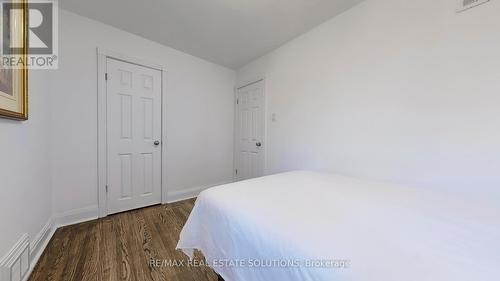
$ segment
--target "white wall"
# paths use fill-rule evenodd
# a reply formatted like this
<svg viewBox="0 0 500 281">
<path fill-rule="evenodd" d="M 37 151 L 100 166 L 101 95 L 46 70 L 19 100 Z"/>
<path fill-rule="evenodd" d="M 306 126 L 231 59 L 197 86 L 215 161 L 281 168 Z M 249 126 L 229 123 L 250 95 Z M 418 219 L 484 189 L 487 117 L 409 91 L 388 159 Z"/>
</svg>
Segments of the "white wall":
<svg viewBox="0 0 500 281">
<path fill-rule="evenodd" d="M 50 127 L 49 123 L 50 117 L 49 104 L 50 100 L 49 91 L 49 83 L 47 83 L 48 71 L 30 71 L 29 76 L 30 81 L 29 98 L 29 120 L 24 122 L 0 119 L 0 230 L 0 259 L 13 246 L 24 233 L 29 233 L 31 243 L 51 217 L 52 206 L 51 201 L 49 150 Z"/>
<path fill-rule="evenodd" d="M 167 91 L 164 95 L 167 104 L 164 121 L 167 135 L 166 172 L 165 184 L 169 192 L 177 195 L 189 189 L 231 181 L 233 162 L 232 152 L 233 130 L 233 90 L 235 78 L 235 71 L 205 61 L 103 24 L 66 11 L 61 11 L 59 20 L 60 26 L 59 33 L 60 67 L 52 76 L 52 172 L 54 212 L 60 216 L 69 215 L 80 212 L 94 213 L 97 209 L 97 74 L 96 46 L 102 48 L 166 66 L 168 73 Z"/>
<path fill-rule="evenodd" d="M 483 196 L 500 199 L 500 1 L 494 0 L 487 4 L 460 14 L 455 14 L 456 0 L 368 0 L 267 55 L 238 70 L 237 78 L 239 85 L 265 75 L 268 100 L 268 114 L 276 113 L 277 122 L 268 122 L 268 156 L 267 161 L 268 173 L 297 169 L 329 170 L 344 174 L 373 179 L 390 181 L 417 187 L 432 188 L 469 196 Z"/>
<path fill-rule="evenodd" d="M 63 224 L 86 215 L 97 215 L 97 64 L 96 48 L 99 47 L 166 66 L 168 72 L 167 91 L 164 95 L 166 106 L 164 122 L 167 138 L 166 173 L 165 185 L 172 198 L 190 194 L 195 189 L 231 181 L 233 165 L 233 90 L 235 78 L 235 71 L 205 61 L 97 22 L 60 10 L 59 27 L 60 69 L 53 71 L 31 71 L 29 93 L 30 119 L 23 122 L 0 119 L 0 191 L 0 221 L 2 225 L 0 236 L 0 259 L 24 233 L 29 233 L 32 242 L 52 218 L 56 224 Z"/>
</svg>

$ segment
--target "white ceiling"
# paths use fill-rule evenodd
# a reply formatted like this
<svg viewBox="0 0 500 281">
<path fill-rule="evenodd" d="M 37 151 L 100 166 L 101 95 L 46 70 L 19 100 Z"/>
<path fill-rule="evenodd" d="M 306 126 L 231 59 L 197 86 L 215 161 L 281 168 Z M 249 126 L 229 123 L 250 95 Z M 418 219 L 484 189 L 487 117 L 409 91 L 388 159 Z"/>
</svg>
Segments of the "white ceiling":
<svg viewBox="0 0 500 281">
<path fill-rule="evenodd" d="M 60 0 L 58 5 L 62 8 L 105 23 L 187 53 L 230 68 L 236 69 L 274 49 L 364 0 L 83 0 Z"/>
</svg>

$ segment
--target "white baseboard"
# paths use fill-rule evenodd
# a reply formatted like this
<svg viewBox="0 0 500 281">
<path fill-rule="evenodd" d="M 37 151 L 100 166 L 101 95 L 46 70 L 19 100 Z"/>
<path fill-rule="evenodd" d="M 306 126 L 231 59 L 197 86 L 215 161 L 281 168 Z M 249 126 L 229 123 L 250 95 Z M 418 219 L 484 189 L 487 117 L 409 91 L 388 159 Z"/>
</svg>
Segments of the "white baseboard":
<svg viewBox="0 0 500 281">
<path fill-rule="evenodd" d="M 55 233 L 56 229 L 54 225 L 54 221 L 51 217 L 49 220 L 36 237 L 31 241 L 30 246 L 30 266 L 28 274 L 24 277 L 23 281 L 27 281 L 39 260 L 49 243 Z"/>
<path fill-rule="evenodd" d="M 24 234 L 20 239 L 0 262 L 0 281 L 20 280 L 24 281 L 28 280 L 32 272 L 46 248 L 58 228 L 69 225 L 75 224 L 86 221 L 97 219 L 98 214 L 98 210 L 97 206 L 89 206 L 89 207 L 73 210 L 56 215 L 48 221 L 42 229 L 34 238 L 30 243 L 29 234 Z"/>
<path fill-rule="evenodd" d="M 29 235 L 26 233 L 21 236 L 21 237 L 11 249 L 0 261 L 0 280 L 5 281 L 22 280 L 26 280 L 30 273 L 30 266 Z"/>
<path fill-rule="evenodd" d="M 36 237 L 31 241 L 30 246 L 30 250 L 32 268 L 36 264 L 49 242 L 55 232 L 56 228 L 54 226 L 53 220 L 51 217 L 49 220 Z"/>
<path fill-rule="evenodd" d="M 83 208 L 77 209 L 62 213 L 54 216 L 55 220 L 55 224 L 57 228 L 65 226 L 79 223 L 96 219 L 98 218 L 98 206 L 91 206 Z"/>
<path fill-rule="evenodd" d="M 24 281 L 28 280 L 33 270 L 56 230 L 53 224 L 53 220 L 51 217 L 42 229 L 34 238 L 31 242 L 28 234 L 22 235 L 20 239 L 0 262 L 0 266 L 2 270 L 1 281 L 21 280 Z"/>
<path fill-rule="evenodd" d="M 204 190 L 213 187 L 226 184 L 232 183 L 232 181 L 225 181 L 227 182 L 223 182 L 216 184 L 208 185 L 197 187 L 185 189 L 177 191 L 167 192 L 167 203 L 171 203 L 189 199 L 196 197 Z"/>
</svg>

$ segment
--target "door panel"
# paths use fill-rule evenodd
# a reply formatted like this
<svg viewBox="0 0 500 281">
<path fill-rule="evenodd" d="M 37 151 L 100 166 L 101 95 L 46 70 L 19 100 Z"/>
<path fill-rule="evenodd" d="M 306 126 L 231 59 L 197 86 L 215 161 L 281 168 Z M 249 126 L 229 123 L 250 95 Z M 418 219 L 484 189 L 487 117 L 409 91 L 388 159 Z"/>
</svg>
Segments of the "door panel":
<svg viewBox="0 0 500 281">
<path fill-rule="evenodd" d="M 155 145 L 155 141 L 161 142 L 161 71 L 108 58 L 107 63 L 108 78 L 107 83 L 107 138 L 108 214 L 115 213 L 161 203 L 161 144 Z"/>
<path fill-rule="evenodd" d="M 236 131 L 235 160 L 237 173 L 236 180 L 243 180 L 263 176 L 264 172 L 264 131 L 264 99 L 263 82 L 261 81 L 242 88 L 238 89 L 237 94 L 236 118 L 235 122 L 236 126 Z"/>
</svg>

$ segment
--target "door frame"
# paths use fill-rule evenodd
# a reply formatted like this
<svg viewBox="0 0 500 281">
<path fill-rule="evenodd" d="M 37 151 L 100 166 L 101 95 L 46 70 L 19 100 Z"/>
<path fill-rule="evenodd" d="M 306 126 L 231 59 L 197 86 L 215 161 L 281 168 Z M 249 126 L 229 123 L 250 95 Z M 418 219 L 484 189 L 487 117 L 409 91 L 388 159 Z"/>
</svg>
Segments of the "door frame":
<svg viewBox="0 0 500 281">
<path fill-rule="evenodd" d="M 234 112 L 233 129 L 234 133 L 233 138 L 233 182 L 236 182 L 237 178 L 236 169 L 237 171 L 238 155 L 238 142 L 237 140 L 239 131 L 237 122 L 238 106 L 237 100 L 238 96 L 238 90 L 256 83 L 262 82 L 263 104 L 263 119 L 263 133 L 262 140 L 264 144 L 261 149 L 263 154 L 263 175 L 267 175 L 268 171 L 267 164 L 267 149 L 268 141 L 267 134 L 268 124 L 267 111 L 266 84 L 266 77 L 264 76 L 237 85 L 234 89 Z"/>
<path fill-rule="evenodd" d="M 98 180 L 97 184 L 98 188 L 98 201 L 99 219 L 108 215 L 108 208 L 106 185 L 107 187 L 107 88 L 106 84 L 107 60 L 109 58 L 157 70 L 161 72 L 161 161 L 161 201 L 164 205 L 167 201 L 167 192 L 165 184 L 166 173 L 163 168 L 166 167 L 164 154 L 166 156 L 166 140 L 164 124 L 163 120 L 164 116 L 165 103 L 164 94 L 166 93 L 167 79 L 167 72 L 166 67 L 140 59 L 98 47 L 97 50 L 97 94 L 97 109 L 98 130 L 97 134 L 98 138 L 97 163 Z"/>
</svg>

